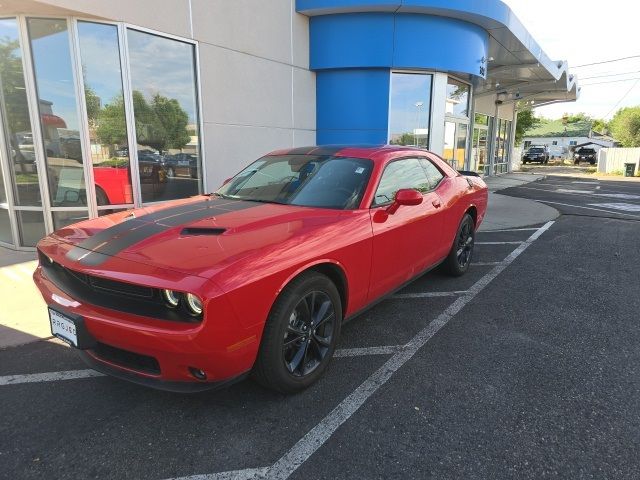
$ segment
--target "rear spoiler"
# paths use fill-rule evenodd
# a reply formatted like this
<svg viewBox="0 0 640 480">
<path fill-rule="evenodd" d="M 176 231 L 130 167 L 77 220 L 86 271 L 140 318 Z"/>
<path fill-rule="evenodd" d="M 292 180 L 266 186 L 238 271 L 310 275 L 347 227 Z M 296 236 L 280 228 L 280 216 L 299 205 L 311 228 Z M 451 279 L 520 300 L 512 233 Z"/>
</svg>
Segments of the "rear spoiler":
<svg viewBox="0 0 640 480">
<path fill-rule="evenodd" d="M 477 172 L 471 171 L 462 170 L 458 170 L 458 174 L 459 173 L 462 175 L 467 176 L 480 177 L 480 176 Z"/>
</svg>

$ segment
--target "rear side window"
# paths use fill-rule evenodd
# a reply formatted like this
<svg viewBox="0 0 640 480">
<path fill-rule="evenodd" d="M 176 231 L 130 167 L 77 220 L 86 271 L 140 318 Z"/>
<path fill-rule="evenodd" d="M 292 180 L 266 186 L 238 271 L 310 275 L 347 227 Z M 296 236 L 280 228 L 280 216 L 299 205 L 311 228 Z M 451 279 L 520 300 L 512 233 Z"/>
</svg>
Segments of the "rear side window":
<svg viewBox="0 0 640 480">
<path fill-rule="evenodd" d="M 444 177 L 442 173 L 430 160 L 426 159 L 421 159 L 422 165 L 426 172 L 430 185 L 430 189 L 435 189 L 440 182 Z"/>
<path fill-rule="evenodd" d="M 386 166 L 374 197 L 373 206 L 377 206 L 389 203 L 393 201 L 398 190 L 403 189 L 415 189 L 423 193 L 428 192 L 431 188 L 429 179 L 420 161 L 416 158 L 409 158 L 395 161 Z"/>
</svg>

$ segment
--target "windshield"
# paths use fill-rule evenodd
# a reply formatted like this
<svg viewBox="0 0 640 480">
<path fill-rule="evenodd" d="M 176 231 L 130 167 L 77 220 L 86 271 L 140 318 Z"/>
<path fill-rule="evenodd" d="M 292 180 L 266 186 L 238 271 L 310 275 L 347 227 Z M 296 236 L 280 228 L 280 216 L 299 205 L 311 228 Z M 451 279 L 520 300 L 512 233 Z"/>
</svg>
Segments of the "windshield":
<svg viewBox="0 0 640 480">
<path fill-rule="evenodd" d="M 354 158 L 304 155 L 265 156 L 243 170 L 219 189 L 216 193 L 225 197 L 253 201 L 335 209 L 354 209 L 359 205 L 369 180 L 373 165 L 370 160 Z"/>
<path fill-rule="evenodd" d="M 580 153 L 587 154 L 595 153 L 595 150 L 591 148 L 582 148 L 580 151 Z"/>
<path fill-rule="evenodd" d="M 543 149 L 541 148 L 530 148 L 529 151 L 529 153 L 543 153 Z"/>
</svg>

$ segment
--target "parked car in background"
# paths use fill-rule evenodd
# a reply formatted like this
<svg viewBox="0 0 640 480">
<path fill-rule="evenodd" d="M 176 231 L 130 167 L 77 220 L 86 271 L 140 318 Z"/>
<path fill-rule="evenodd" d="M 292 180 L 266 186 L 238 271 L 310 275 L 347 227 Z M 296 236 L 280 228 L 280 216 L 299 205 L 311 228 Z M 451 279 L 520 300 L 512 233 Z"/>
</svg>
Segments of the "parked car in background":
<svg viewBox="0 0 640 480">
<path fill-rule="evenodd" d="M 596 164 L 597 158 L 597 153 L 594 148 L 586 147 L 582 147 L 575 152 L 573 157 L 574 159 L 574 164 L 578 164 L 583 161 L 588 161 L 592 165 Z"/>
<path fill-rule="evenodd" d="M 128 161 L 120 164 L 106 166 L 96 165 L 93 168 L 97 203 L 99 206 L 129 204 L 133 203 L 132 185 Z M 166 173 L 163 166 L 154 161 L 140 160 L 139 165 L 140 181 L 142 190 L 151 189 L 155 192 L 162 192 L 167 181 Z"/>
<path fill-rule="evenodd" d="M 198 178 L 198 165 L 199 161 L 197 155 L 186 153 L 180 153 L 173 155 L 168 155 L 164 157 L 164 162 L 165 168 L 169 177 L 182 176 L 189 176 L 192 178 Z"/>
<path fill-rule="evenodd" d="M 462 174 L 431 152 L 408 147 L 386 146 L 378 147 L 311 147 L 276 151 L 257 160 L 228 181 L 217 192 L 118 213 L 70 225 L 44 238 L 38 243 L 39 264 L 33 278 L 48 306 L 53 334 L 73 346 L 90 366 L 104 373 L 148 386 L 177 391 L 195 391 L 228 384 L 252 373 L 260 383 L 287 394 L 301 390 L 316 382 L 326 369 L 337 346 L 342 323 L 437 265 L 455 277 L 465 274 L 471 264 L 476 232 L 487 212 L 487 186 L 476 173 Z"/>
<path fill-rule="evenodd" d="M 543 164 L 548 163 L 550 156 L 549 149 L 545 146 L 541 146 L 535 145 L 528 148 L 528 150 L 524 154 L 522 158 L 522 163 L 525 164 L 532 162 L 537 162 Z"/>
</svg>

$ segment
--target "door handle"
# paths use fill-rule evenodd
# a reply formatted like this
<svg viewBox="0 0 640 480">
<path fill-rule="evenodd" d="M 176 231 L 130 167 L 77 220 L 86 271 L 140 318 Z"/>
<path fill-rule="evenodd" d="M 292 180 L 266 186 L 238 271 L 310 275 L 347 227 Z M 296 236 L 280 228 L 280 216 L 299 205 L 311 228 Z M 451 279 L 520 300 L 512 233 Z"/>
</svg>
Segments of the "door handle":
<svg viewBox="0 0 640 480">
<path fill-rule="evenodd" d="M 442 205 L 440 200 L 439 199 L 435 199 L 432 201 L 432 205 L 436 208 L 440 208 L 441 206 Z"/>
</svg>

